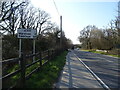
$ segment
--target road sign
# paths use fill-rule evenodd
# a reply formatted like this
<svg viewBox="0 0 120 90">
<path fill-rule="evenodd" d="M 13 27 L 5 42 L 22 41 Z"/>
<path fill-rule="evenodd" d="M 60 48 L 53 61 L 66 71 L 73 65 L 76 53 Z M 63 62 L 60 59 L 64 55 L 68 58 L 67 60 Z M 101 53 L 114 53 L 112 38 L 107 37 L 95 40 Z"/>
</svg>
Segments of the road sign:
<svg viewBox="0 0 120 90">
<path fill-rule="evenodd" d="M 33 29 L 19 29 L 17 30 L 18 38 L 27 38 L 32 39 L 36 38 L 37 34 L 37 31 Z"/>
</svg>

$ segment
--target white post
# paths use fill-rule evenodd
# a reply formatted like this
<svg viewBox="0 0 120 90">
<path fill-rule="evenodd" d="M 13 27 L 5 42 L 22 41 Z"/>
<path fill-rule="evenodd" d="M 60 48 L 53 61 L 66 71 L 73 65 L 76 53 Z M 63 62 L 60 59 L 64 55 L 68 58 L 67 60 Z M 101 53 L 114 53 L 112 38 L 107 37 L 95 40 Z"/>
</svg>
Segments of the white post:
<svg viewBox="0 0 120 90">
<path fill-rule="evenodd" d="M 21 58 L 21 46 L 22 48 L 21 43 L 21 37 L 19 40 L 19 58 Z M 19 63 L 20 66 L 20 59 L 18 63 Z"/>
<path fill-rule="evenodd" d="M 2 59 L 2 35 L 0 35 L 0 78 L 2 78 L 2 61 L 1 63 Z M 2 79 L 0 79 L 0 90 L 2 90 Z"/>
<path fill-rule="evenodd" d="M 19 39 L 19 59 L 21 56 L 21 39 Z"/>
<path fill-rule="evenodd" d="M 35 39 L 33 39 L 33 54 L 35 54 Z M 33 61 L 35 61 L 35 55 L 33 58 Z"/>
</svg>

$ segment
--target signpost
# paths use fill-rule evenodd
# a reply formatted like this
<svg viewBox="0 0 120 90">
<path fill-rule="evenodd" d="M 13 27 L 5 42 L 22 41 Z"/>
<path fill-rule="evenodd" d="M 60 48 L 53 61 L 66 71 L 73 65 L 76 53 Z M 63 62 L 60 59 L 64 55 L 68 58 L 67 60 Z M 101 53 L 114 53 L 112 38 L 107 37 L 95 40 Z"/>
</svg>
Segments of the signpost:
<svg viewBox="0 0 120 90">
<path fill-rule="evenodd" d="M 18 29 L 17 32 L 18 35 L 17 35 L 19 39 L 19 57 L 21 57 L 21 53 L 22 47 L 21 46 L 22 40 L 20 39 L 33 39 L 33 54 L 35 54 L 35 39 L 37 36 L 37 30 L 31 29 Z M 33 62 L 35 59 L 35 57 L 33 57 Z"/>
</svg>

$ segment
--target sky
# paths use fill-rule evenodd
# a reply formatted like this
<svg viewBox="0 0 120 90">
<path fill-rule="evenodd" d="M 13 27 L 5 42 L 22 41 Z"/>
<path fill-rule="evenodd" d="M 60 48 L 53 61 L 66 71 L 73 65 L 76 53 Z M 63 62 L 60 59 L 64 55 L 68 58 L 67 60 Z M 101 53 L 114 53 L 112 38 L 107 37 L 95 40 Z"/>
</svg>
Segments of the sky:
<svg viewBox="0 0 120 90">
<path fill-rule="evenodd" d="M 78 37 L 80 34 L 80 30 L 81 30 L 88 25 L 94 25 L 98 27 L 98 28 L 102 28 L 107 27 L 110 21 L 115 19 L 115 18 L 117 15 L 118 5 L 117 7 L 118 3 L 119 0 L 84 0 L 84 1 L 82 0 L 31 0 L 31 2 L 35 7 L 40 8 L 50 14 L 51 18 L 51 20 L 57 24 L 59 27 L 60 23 L 60 16 L 62 16 L 62 28 L 65 33 L 66 37 L 70 39 L 71 39 L 74 44 L 79 44 Z M 54 1 L 55 1 L 57 8 L 57 10 L 54 4 Z"/>
</svg>

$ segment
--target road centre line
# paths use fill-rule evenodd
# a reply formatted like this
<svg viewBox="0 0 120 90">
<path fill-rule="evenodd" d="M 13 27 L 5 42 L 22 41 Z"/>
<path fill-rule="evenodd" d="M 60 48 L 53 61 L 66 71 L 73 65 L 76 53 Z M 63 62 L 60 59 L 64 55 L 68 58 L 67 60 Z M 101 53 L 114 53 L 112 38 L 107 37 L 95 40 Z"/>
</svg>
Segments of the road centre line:
<svg viewBox="0 0 120 90">
<path fill-rule="evenodd" d="M 103 88 L 107 90 L 112 90 L 98 77 L 86 64 L 74 53 L 73 53 L 76 57 L 88 70 L 97 80 L 103 87 Z"/>
<path fill-rule="evenodd" d="M 98 60 L 99 58 L 104 60 L 108 62 L 112 62 L 114 61 L 108 60 L 104 59 L 106 58 L 96 57 Z"/>
</svg>

